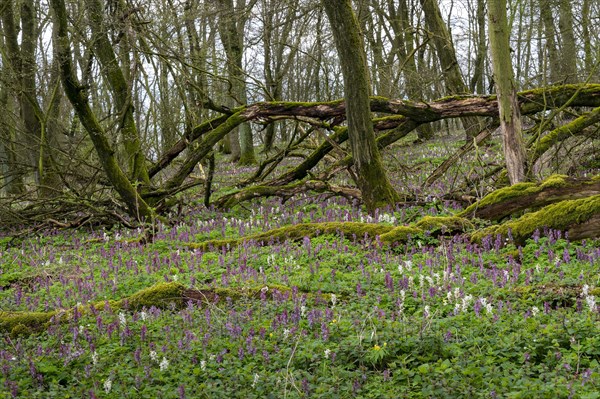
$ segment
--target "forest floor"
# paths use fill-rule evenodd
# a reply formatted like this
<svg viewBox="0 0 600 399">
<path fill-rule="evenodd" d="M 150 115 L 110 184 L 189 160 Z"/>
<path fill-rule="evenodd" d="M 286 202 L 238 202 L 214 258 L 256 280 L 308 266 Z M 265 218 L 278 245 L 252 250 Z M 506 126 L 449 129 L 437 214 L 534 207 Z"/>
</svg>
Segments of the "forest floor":
<svg viewBox="0 0 600 399">
<path fill-rule="evenodd" d="M 474 179 L 501 162 L 497 143 L 482 148 L 447 173 L 445 178 L 426 191 L 422 186 L 429 173 L 460 144 L 448 136 L 416 146 L 408 138 L 385 153 L 390 177 L 397 189 L 423 199 L 416 205 L 399 206 L 370 216 L 348 200 L 317 194 L 299 195 L 282 204 L 279 199 L 255 200 L 225 212 L 204 209 L 201 196 L 189 198 L 185 213 L 171 216 L 172 225 L 158 225 L 150 243 L 141 243 L 143 231 L 117 228 L 45 231 L 16 241 L 8 234 L 0 237 L 0 398 L 395 398 L 600 398 L 600 315 L 597 300 L 600 296 L 600 240 L 571 241 L 558 231 L 539 230 L 523 245 L 491 236 L 474 245 L 465 236 L 418 234 L 399 246 L 385 246 L 376 238 L 337 233 L 296 240 L 244 241 L 238 246 L 202 249 L 197 245 L 208 240 L 237 238 L 285 226 L 315 222 L 362 222 L 401 227 L 425 216 L 452 216 L 464 205 L 439 199 L 466 179 L 472 181 L 471 190 L 479 197 L 490 191 L 489 181 Z M 252 172 L 221 163 L 214 181 L 216 191 L 227 187 L 233 177 Z"/>
</svg>

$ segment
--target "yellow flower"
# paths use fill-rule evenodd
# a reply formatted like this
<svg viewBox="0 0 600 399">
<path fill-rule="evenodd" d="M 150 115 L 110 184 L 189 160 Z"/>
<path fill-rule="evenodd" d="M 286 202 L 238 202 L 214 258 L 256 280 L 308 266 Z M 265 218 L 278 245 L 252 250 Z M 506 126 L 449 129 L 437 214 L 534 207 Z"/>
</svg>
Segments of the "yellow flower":
<svg viewBox="0 0 600 399">
<path fill-rule="evenodd" d="M 273 338 L 271 337 L 273 337 L 273 333 L 269 333 L 269 337 Z"/>
<path fill-rule="evenodd" d="M 378 345 L 374 345 L 373 349 L 376 351 L 382 350 L 380 349 L 382 348 Z"/>
</svg>

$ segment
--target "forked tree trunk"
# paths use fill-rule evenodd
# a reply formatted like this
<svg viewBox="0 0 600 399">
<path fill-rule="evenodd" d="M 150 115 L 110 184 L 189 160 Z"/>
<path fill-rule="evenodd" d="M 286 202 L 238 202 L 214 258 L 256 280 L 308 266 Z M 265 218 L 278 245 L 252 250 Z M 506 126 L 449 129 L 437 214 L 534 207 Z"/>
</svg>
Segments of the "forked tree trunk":
<svg viewBox="0 0 600 399">
<path fill-rule="evenodd" d="M 71 46 L 68 35 L 67 13 L 64 0 L 51 0 L 50 4 L 53 10 L 54 26 L 54 38 L 53 43 L 55 47 L 61 70 L 61 78 L 65 92 L 82 124 L 90 137 L 105 173 L 112 186 L 117 191 L 131 216 L 138 221 L 152 221 L 154 217 L 154 212 L 140 196 L 119 165 L 104 131 L 90 107 L 88 99 L 85 95 L 85 90 L 80 84 L 73 66 Z"/>
</svg>

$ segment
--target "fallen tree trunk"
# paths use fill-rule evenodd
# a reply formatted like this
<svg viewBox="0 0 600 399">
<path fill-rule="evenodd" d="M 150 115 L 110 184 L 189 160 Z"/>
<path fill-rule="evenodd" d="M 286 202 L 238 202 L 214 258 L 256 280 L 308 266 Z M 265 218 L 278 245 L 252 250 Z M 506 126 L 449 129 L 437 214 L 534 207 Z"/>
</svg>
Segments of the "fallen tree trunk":
<svg viewBox="0 0 600 399">
<path fill-rule="evenodd" d="M 460 213 L 459 216 L 473 218 L 477 218 L 498 221 L 510 215 L 529 209 L 536 209 L 547 205 L 565 200 L 573 200 L 600 194 L 600 176 L 584 179 L 580 179 L 559 175 L 555 175 L 538 184 L 534 183 L 522 183 L 500 189 L 489 194 L 481 200 L 473 204 Z"/>
<path fill-rule="evenodd" d="M 483 229 L 472 234 L 471 239 L 476 242 L 481 242 L 485 237 L 499 235 L 506 237 L 512 236 L 515 243 L 522 244 L 533 235 L 536 230 L 547 228 L 567 232 L 569 240 L 579 240 L 587 238 L 600 237 L 600 195 L 573 200 L 565 200 L 545 207 L 536 212 L 529 212 L 517 219 Z"/>
</svg>

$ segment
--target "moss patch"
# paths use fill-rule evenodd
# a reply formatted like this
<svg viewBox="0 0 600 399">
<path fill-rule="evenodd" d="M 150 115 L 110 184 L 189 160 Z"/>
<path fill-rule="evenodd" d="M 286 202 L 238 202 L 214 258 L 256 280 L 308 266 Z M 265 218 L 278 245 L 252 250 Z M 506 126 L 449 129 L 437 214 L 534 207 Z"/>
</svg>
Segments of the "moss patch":
<svg viewBox="0 0 600 399">
<path fill-rule="evenodd" d="M 165 308 L 174 303 L 178 307 L 183 306 L 183 296 L 185 288 L 184 286 L 178 283 L 173 282 L 171 283 L 161 283 L 140 291 L 123 300 L 120 301 L 120 305 L 123 306 L 125 301 L 130 309 L 138 310 L 145 307 L 148 308 L 152 306 Z"/>
<path fill-rule="evenodd" d="M 509 229 L 513 237 L 517 242 L 523 242 L 533 234 L 536 229 L 540 229 L 544 227 L 560 230 L 567 230 L 572 226 L 585 222 L 594 216 L 600 214 L 600 194 L 582 199 L 562 201 L 558 203 L 547 206 L 536 212 L 528 213 L 516 220 L 506 222 L 496 226 L 492 226 L 478 231 L 471 236 L 473 241 L 479 242 L 486 236 L 499 234 L 507 237 Z"/>
<path fill-rule="evenodd" d="M 210 240 L 199 243 L 189 244 L 190 247 L 205 250 L 233 247 L 251 241 L 265 244 L 287 240 L 300 240 L 306 237 L 310 238 L 322 235 L 333 234 L 342 234 L 350 238 L 362 238 L 366 236 L 372 239 L 379 236 L 382 243 L 389 245 L 406 241 L 413 235 L 428 232 L 433 233 L 471 230 L 473 226 L 471 222 L 459 216 L 443 217 L 436 217 L 426 216 L 413 225 L 396 227 L 382 224 L 354 222 L 339 222 L 305 223 L 287 226 L 261 233 L 247 236 L 238 239 L 220 240 Z"/>
<path fill-rule="evenodd" d="M 79 314 L 84 314 L 89 311 L 89 306 L 102 311 L 108 304 L 113 310 L 125 308 L 136 310 L 153 306 L 160 308 L 167 308 L 173 305 L 179 308 L 183 306 L 185 301 L 184 291 L 185 287 L 178 283 L 161 283 L 140 291 L 128 297 L 115 301 L 101 301 L 93 303 L 88 306 L 79 306 L 77 310 Z M 75 308 L 63 311 L 39 312 L 0 312 L 0 332 L 7 332 L 13 335 L 28 335 L 45 330 L 53 319 L 58 322 L 68 321 L 72 316 Z M 55 319 L 60 317 L 60 321 Z"/>
<path fill-rule="evenodd" d="M 52 318 L 57 315 L 57 312 L 0 312 L 0 332 L 9 332 L 12 336 L 29 335 L 32 333 L 41 331 L 47 328 Z"/>
</svg>

